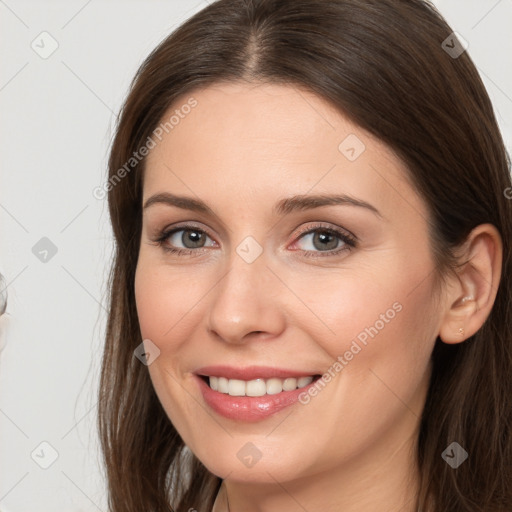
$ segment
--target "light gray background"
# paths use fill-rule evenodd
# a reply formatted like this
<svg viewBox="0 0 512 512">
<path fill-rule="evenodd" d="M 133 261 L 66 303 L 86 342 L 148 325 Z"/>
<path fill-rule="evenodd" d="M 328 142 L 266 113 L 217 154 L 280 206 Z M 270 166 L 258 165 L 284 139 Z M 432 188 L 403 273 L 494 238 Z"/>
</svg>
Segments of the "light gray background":
<svg viewBox="0 0 512 512">
<path fill-rule="evenodd" d="M 1 247 L 0 270 L 6 277 L 8 296 L 7 315 L 1 319 L 0 370 L 0 512 L 106 511 L 105 487 L 100 466 L 96 428 L 96 397 L 101 350 L 106 322 L 106 277 L 113 247 L 106 201 L 95 199 L 91 191 L 105 181 L 107 156 L 116 116 L 136 69 L 152 49 L 181 22 L 205 6 L 208 1 L 163 0 L 102 0 L 44 1 L 0 0 L 1 65 L 0 70 L 0 168 L 1 172 L 0 203 Z M 512 0 L 439 0 L 435 2 L 454 30 L 464 37 L 493 102 L 509 152 L 512 147 Z M 45 236 L 56 246 L 57 253 L 45 256 L 32 249 Z M 51 38 L 39 35 L 46 30 L 59 46 L 47 59 L 36 53 L 51 50 Z M 58 457 L 46 470 L 40 466 L 51 463 L 54 449 Z"/>
</svg>

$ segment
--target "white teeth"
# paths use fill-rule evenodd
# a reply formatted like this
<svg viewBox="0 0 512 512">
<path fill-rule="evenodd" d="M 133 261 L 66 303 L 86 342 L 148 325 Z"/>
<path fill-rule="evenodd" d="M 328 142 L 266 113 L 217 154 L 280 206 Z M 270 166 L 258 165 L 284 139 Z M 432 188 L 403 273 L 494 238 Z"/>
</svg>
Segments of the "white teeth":
<svg viewBox="0 0 512 512">
<path fill-rule="evenodd" d="M 246 386 L 245 381 L 233 379 L 228 380 L 228 391 L 230 396 L 245 396 L 246 388 Z"/>
<path fill-rule="evenodd" d="M 272 378 L 266 381 L 267 390 L 267 394 L 271 395 L 276 394 L 277 394 L 283 391 L 283 381 L 280 379 L 276 378 Z"/>
<path fill-rule="evenodd" d="M 297 378 L 288 378 L 284 379 L 276 378 L 271 378 L 266 380 L 260 378 L 249 381 L 245 381 L 237 379 L 228 379 L 224 377 L 213 377 L 209 377 L 209 382 L 211 389 L 232 396 L 243 396 L 258 397 L 267 394 L 272 395 L 280 393 L 283 391 L 291 391 L 298 388 L 302 388 L 310 384 L 313 380 L 313 376 L 308 376 Z"/>
<path fill-rule="evenodd" d="M 297 382 L 297 387 L 300 388 L 304 387 L 310 384 L 313 380 L 313 378 L 311 377 L 300 377 Z"/>
<path fill-rule="evenodd" d="M 284 391 L 288 391 L 293 390 L 297 388 L 297 379 L 295 378 L 288 378 L 286 379 L 285 379 L 282 386 Z"/>
<path fill-rule="evenodd" d="M 229 390 L 228 385 L 228 379 L 223 377 L 218 377 L 218 387 L 217 391 L 221 392 L 222 393 L 228 394 Z"/>
<path fill-rule="evenodd" d="M 248 396 L 255 397 L 262 396 L 266 394 L 267 390 L 266 384 L 264 379 L 257 379 L 255 380 L 251 380 L 246 383 L 246 395 Z"/>
</svg>

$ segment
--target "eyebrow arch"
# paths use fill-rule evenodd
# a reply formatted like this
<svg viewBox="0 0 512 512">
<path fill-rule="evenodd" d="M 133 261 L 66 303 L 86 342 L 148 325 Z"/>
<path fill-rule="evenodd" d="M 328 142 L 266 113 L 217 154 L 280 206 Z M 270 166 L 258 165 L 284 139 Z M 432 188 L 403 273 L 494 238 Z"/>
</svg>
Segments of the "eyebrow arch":
<svg viewBox="0 0 512 512">
<path fill-rule="evenodd" d="M 155 204 L 164 204 L 194 211 L 215 215 L 212 209 L 209 208 L 203 201 L 184 196 L 180 196 L 163 192 L 165 193 L 158 193 L 148 198 L 143 207 L 143 211 Z"/>
<path fill-rule="evenodd" d="M 323 194 L 319 195 L 296 195 L 282 199 L 274 205 L 273 212 L 279 215 L 285 215 L 295 211 L 302 211 L 330 205 L 346 205 L 359 207 L 367 209 L 379 217 L 383 217 L 376 207 L 367 202 L 345 194 L 340 194 L 332 195 Z M 215 216 L 213 210 L 209 207 L 203 201 L 184 196 L 180 196 L 168 193 L 159 193 L 148 198 L 143 207 L 144 210 L 155 204 L 164 204 L 193 211 L 209 214 Z"/>
<path fill-rule="evenodd" d="M 295 211 L 299 211 L 316 208 L 324 206 L 337 205 L 346 205 L 359 207 L 368 209 L 376 215 L 382 217 L 377 208 L 367 202 L 345 194 L 338 194 L 332 195 L 323 194 L 319 195 L 298 195 L 282 199 L 275 205 L 274 210 L 278 215 L 284 215 Z"/>
</svg>

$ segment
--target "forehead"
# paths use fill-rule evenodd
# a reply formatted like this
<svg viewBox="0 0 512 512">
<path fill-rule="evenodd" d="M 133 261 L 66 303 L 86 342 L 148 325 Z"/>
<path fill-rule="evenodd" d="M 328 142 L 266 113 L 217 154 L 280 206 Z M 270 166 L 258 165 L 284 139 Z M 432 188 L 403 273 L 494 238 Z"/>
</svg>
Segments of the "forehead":
<svg viewBox="0 0 512 512">
<path fill-rule="evenodd" d="M 247 207 L 252 200 L 296 194 L 340 192 L 362 197 L 384 212 L 392 207 L 397 213 L 412 208 L 426 215 L 425 208 L 409 183 L 405 166 L 386 145 L 351 121 L 326 101 L 307 90 L 290 85 L 231 83 L 221 83 L 191 92 L 178 98 L 164 116 L 160 126 L 167 122 L 167 129 L 157 138 L 153 137 L 156 145 L 148 154 L 144 183 L 144 198 L 161 191 L 173 191 L 235 205 L 237 199 Z"/>
</svg>

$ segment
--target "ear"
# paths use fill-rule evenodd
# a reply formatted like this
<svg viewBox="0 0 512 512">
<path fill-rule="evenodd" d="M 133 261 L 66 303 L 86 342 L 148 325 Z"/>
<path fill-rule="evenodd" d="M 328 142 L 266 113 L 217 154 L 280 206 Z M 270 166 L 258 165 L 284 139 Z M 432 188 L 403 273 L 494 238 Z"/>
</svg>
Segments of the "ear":
<svg viewBox="0 0 512 512">
<path fill-rule="evenodd" d="M 443 342 L 452 344 L 461 342 L 473 335 L 480 329 L 489 315 L 495 300 L 501 276 L 502 262 L 502 239 L 496 227 L 491 224 L 481 224 L 473 229 L 463 244 L 461 258 L 466 263 L 457 271 L 457 276 L 451 280 L 451 284 L 446 296 L 446 310 L 440 326 L 439 336 Z"/>
</svg>

